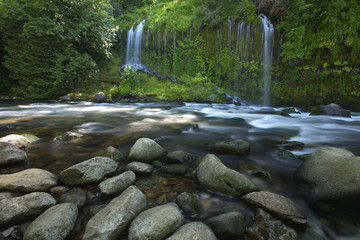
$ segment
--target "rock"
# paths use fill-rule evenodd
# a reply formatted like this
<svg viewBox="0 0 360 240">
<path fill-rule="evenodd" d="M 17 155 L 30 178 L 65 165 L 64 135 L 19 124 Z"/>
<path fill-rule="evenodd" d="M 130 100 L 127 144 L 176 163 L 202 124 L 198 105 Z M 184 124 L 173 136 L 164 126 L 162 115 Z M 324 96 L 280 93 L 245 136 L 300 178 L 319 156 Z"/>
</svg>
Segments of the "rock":
<svg viewBox="0 0 360 240">
<path fill-rule="evenodd" d="M 296 141 L 286 141 L 282 143 L 278 146 L 281 148 L 287 150 L 302 150 L 304 147 L 304 143 Z"/>
<path fill-rule="evenodd" d="M 109 158 L 105 157 L 95 157 L 90 159 L 70 167 L 66 169 L 60 173 L 60 177 L 61 181 L 70 186 L 90 184 L 96 183 L 102 180 L 105 175 L 112 173 L 116 170 L 118 166 L 117 162 Z"/>
<path fill-rule="evenodd" d="M 118 161 L 124 157 L 124 154 L 122 152 L 115 148 L 111 146 L 110 146 L 108 147 L 107 147 L 104 154 L 103 155 L 104 157 L 108 157 L 116 161 Z"/>
<path fill-rule="evenodd" d="M 153 140 L 148 138 L 139 138 L 135 143 L 130 150 L 128 157 L 131 160 L 136 161 L 147 162 L 151 162 L 158 159 L 159 158 L 166 156 L 167 152 L 166 150 Z"/>
<path fill-rule="evenodd" d="M 72 101 L 71 97 L 67 95 L 63 95 L 65 96 L 61 96 L 59 99 L 60 101 L 69 102 L 67 101 Z"/>
<path fill-rule="evenodd" d="M 102 103 L 106 102 L 107 98 L 106 100 L 106 95 L 102 92 L 98 92 L 100 93 L 97 93 L 93 96 L 92 101 L 96 103 Z"/>
<path fill-rule="evenodd" d="M 324 147 L 326 148 L 321 148 L 314 152 L 311 157 L 304 161 L 296 171 L 296 176 L 300 181 L 300 190 L 304 195 L 307 201 L 311 204 L 325 211 L 330 210 L 346 208 L 350 208 L 358 205 L 358 200 L 360 197 L 360 158 L 355 156 L 350 152 L 344 149 L 331 147 Z"/>
<path fill-rule="evenodd" d="M 288 114 L 293 113 L 300 114 L 300 112 L 298 112 L 295 108 L 291 107 L 293 108 L 286 108 L 281 111 Z"/>
<path fill-rule="evenodd" d="M 30 134 L 21 134 L 21 136 L 25 137 L 29 143 L 32 143 L 37 142 L 41 140 L 42 139 L 34 135 Z"/>
<path fill-rule="evenodd" d="M 351 118 L 351 111 L 344 109 L 338 105 L 333 103 L 326 105 L 321 105 L 314 107 L 313 106 L 310 110 L 310 115 L 325 115 L 336 116 L 347 117 Z"/>
<path fill-rule="evenodd" d="M 295 203 L 289 199 L 285 197 L 271 192 L 265 191 L 257 192 L 250 193 L 242 197 L 244 200 L 251 204 L 261 208 L 272 214 L 278 218 L 282 220 L 296 224 L 307 224 L 307 219 L 305 215 Z"/>
<path fill-rule="evenodd" d="M 80 188 L 74 188 L 72 189 L 60 196 L 59 201 L 59 203 L 72 203 L 76 205 L 78 207 L 80 207 L 84 205 L 87 199 L 87 195 L 84 190 L 83 190 Z"/>
<path fill-rule="evenodd" d="M 181 165 L 166 165 L 168 166 L 163 166 L 160 168 L 161 172 L 167 173 L 168 174 L 177 175 L 181 175 L 185 174 L 188 170 L 188 167 Z"/>
<path fill-rule="evenodd" d="M 303 154 L 297 157 L 299 158 L 299 159 L 304 161 L 310 158 L 311 156 L 311 154 Z"/>
<path fill-rule="evenodd" d="M 56 204 L 56 201 L 50 194 L 41 192 L 34 192 L 26 195 L 9 199 L 5 199 L 0 201 L 0 228 L 7 225 L 17 224 L 29 218 L 37 217 L 39 215 L 51 206 Z"/>
<path fill-rule="evenodd" d="M 90 209 L 90 214 L 92 217 L 98 213 L 100 211 L 106 207 L 106 204 L 102 204 L 100 205 L 91 206 Z"/>
<path fill-rule="evenodd" d="M 145 194 L 148 199 L 154 199 L 160 196 L 161 194 L 161 192 L 156 189 L 150 189 L 146 191 Z"/>
<path fill-rule="evenodd" d="M 131 186 L 123 192 L 119 197 L 115 198 L 103 209 L 98 212 L 95 216 L 91 218 L 87 224 L 83 238 L 83 240 L 112 240 L 117 239 L 120 234 L 125 230 L 136 215 L 143 210 L 146 206 L 146 197 L 136 186 Z"/>
<path fill-rule="evenodd" d="M 135 182 L 136 178 L 136 176 L 134 172 L 130 171 L 126 171 L 126 172 L 114 177 L 106 179 L 106 180 L 101 182 L 99 185 L 101 192 L 101 194 L 106 195 L 110 195 L 116 193 L 118 193 L 124 190 L 130 186 Z"/>
<path fill-rule="evenodd" d="M 50 194 L 55 197 L 59 197 L 70 190 L 71 188 L 67 186 L 56 186 L 50 189 Z"/>
<path fill-rule="evenodd" d="M 259 190 L 246 176 L 236 171 L 226 167 L 219 158 L 212 154 L 207 154 L 201 161 L 197 168 L 197 178 L 201 186 L 210 190 L 223 193 L 232 196 L 241 196 L 245 194 Z"/>
<path fill-rule="evenodd" d="M 25 150 L 25 149 L 28 145 L 29 141 L 24 137 L 20 135 L 12 134 L 4 137 L 0 138 L 0 142 L 10 143 L 11 144 L 19 148 L 20 149 Z"/>
<path fill-rule="evenodd" d="M 10 199 L 12 198 L 21 196 L 21 194 L 14 192 L 0 192 L 0 201 L 4 199 Z"/>
<path fill-rule="evenodd" d="M 176 197 L 176 201 L 177 203 L 181 208 L 184 212 L 189 212 L 193 214 L 196 214 L 198 211 L 198 201 L 195 195 L 191 193 L 185 192 L 182 193 Z"/>
<path fill-rule="evenodd" d="M 126 170 L 135 172 L 139 173 L 143 173 L 148 174 L 152 173 L 153 169 L 152 165 L 146 163 L 138 162 L 131 162 L 126 166 Z"/>
<path fill-rule="evenodd" d="M 147 210 L 140 213 L 133 221 L 130 226 L 128 240 L 141 240 L 145 239 L 150 240 L 157 240 L 162 239 L 168 236 L 176 230 L 183 222 L 183 217 L 180 212 L 178 206 L 174 203 L 170 203 L 158 206 Z"/>
<path fill-rule="evenodd" d="M 290 240 L 297 240 L 298 238 L 296 231 L 288 227 L 280 221 L 274 218 L 269 214 L 261 209 L 257 209 L 257 212 L 255 218 L 255 223 L 248 230 L 248 234 L 251 239 L 266 239 L 273 240 L 277 239 Z"/>
<path fill-rule="evenodd" d="M 194 222 L 183 225 L 179 228 L 175 233 L 165 240 L 217 240 L 216 236 L 215 235 L 211 229 L 205 224 L 201 222 Z"/>
<path fill-rule="evenodd" d="M 174 151 L 167 154 L 167 158 L 169 162 L 180 163 L 184 164 L 186 163 L 193 162 L 191 161 L 195 160 L 195 156 L 189 153 L 182 151 Z"/>
<path fill-rule="evenodd" d="M 239 212 L 229 212 L 211 218 L 206 221 L 206 224 L 212 229 L 216 236 L 222 239 L 243 239 L 246 231 L 249 226 L 251 226 L 252 222 L 251 218 Z"/>
<path fill-rule="evenodd" d="M 212 150 L 219 154 L 226 154 L 243 155 L 249 152 L 250 150 L 250 143 L 246 141 L 239 139 L 240 140 L 232 141 L 227 141 L 221 142 L 214 144 L 211 148 Z"/>
<path fill-rule="evenodd" d="M 55 138 L 57 140 L 63 141 L 67 141 L 82 137 L 83 136 L 82 134 L 69 131 L 60 135 Z"/>
<path fill-rule="evenodd" d="M 282 159 L 288 159 L 295 158 L 295 155 L 291 152 L 287 150 L 286 150 L 281 149 L 277 151 L 277 156 Z"/>
<path fill-rule="evenodd" d="M 54 206 L 50 208 L 43 213 L 30 224 L 26 230 L 24 236 L 23 240 L 61 240 L 65 239 L 73 228 L 78 214 L 78 210 L 75 204 L 67 203 L 63 203 Z"/>
<path fill-rule="evenodd" d="M 23 192 L 28 193 L 26 192 L 46 191 L 58 184 L 58 177 L 50 172 L 41 169 L 34 168 L 16 172 L 18 173 L 0 175 L 0 190 L 6 190 L 18 192 Z"/>
<path fill-rule="evenodd" d="M 22 150 L 15 146 L 9 143 L 1 142 L 0 143 L 0 165 L 9 164 L 9 163 L 26 162 L 27 158 L 27 154 Z"/>
</svg>

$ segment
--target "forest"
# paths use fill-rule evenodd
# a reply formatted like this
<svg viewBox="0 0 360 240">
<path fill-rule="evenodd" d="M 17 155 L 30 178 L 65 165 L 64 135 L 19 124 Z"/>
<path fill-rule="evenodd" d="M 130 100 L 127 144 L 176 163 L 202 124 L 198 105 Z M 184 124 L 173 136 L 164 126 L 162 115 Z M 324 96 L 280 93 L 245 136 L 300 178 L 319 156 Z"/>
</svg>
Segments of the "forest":
<svg viewBox="0 0 360 240">
<path fill-rule="evenodd" d="M 149 96 L 157 100 L 172 101 L 223 102 L 223 94 L 231 94 L 255 103 L 263 102 L 265 87 L 263 83 L 265 65 L 261 13 L 269 19 L 275 28 L 271 53 L 272 63 L 268 70 L 271 80 L 269 90 L 271 105 L 286 105 L 305 106 L 335 102 L 351 109 L 359 109 L 360 83 L 360 23 L 358 19 L 360 8 L 357 0 L 333 0 L 329 1 L 309 0 L 203 0 L 111 0 L 63 0 L 0 0 L 0 90 L 2 96 L 11 96 L 20 99 L 56 99 L 66 93 L 84 99 L 98 91 L 104 91 L 109 101 L 123 98 Z M 145 19 L 142 39 L 141 62 L 157 74 L 149 74 L 144 71 L 136 72 L 126 68 L 119 70 L 125 63 L 127 47 L 127 33 L 131 27 L 135 28 Z"/>
</svg>

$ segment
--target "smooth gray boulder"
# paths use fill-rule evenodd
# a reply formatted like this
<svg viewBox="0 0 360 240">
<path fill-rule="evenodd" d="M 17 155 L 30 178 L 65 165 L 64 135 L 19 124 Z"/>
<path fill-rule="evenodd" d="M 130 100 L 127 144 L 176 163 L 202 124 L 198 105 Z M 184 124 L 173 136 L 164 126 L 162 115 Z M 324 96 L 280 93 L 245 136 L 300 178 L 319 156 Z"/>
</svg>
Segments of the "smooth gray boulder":
<svg viewBox="0 0 360 240">
<path fill-rule="evenodd" d="M 249 152 L 250 150 L 250 143 L 244 140 L 240 139 L 239 140 L 231 141 L 227 141 L 215 143 L 211 148 L 214 151 L 219 154 L 226 154 L 243 155 Z"/>
<path fill-rule="evenodd" d="M 178 228 L 182 225 L 183 221 L 183 217 L 180 212 L 178 206 L 174 203 L 166 203 L 168 204 L 158 206 L 147 210 L 140 213 L 133 221 L 130 226 L 128 240 L 158 240 L 166 238 Z"/>
<path fill-rule="evenodd" d="M 136 215 L 140 212 L 146 208 L 146 197 L 138 188 L 134 186 L 130 186 L 118 197 L 113 199 L 107 206 L 98 212 L 95 216 L 91 218 L 87 224 L 83 238 L 83 240 L 112 240 L 117 239 L 120 234 L 125 230 Z"/>
<path fill-rule="evenodd" d="M 313 106 L 310 110 L 310 115 L 325 115 L 336 116 L 347 117 L 351 118 L 351 111 L 349 110 L 344 109 L 338 105 L 334 103 L 330 103 L 332 104 L 325 105 L 321 105 L 314 107 Z"/>
<path fill-rule="evenodd" d="M 132 162 L 128 164 L 127 163 L 126 170 L 135 172 L 140 173 L 148 174 L 152 173 L 153 169 L 152 165 L 146 163 L 140 162 Z"/>
<path fill-rule="evenodd" d="M 80 188 L 73 188 L 60 196 L 59 201 L 59 203 L 72 203 L 74 204 L 78 207 L 80 207 L 84 205 L 87 199 L 87 195 L 84 190 L 83 190 Z"/>
<path fill-rule="evenodd" d="M 250 193 L 242 197 L 244 200 L 253 205 L 261 208 L 272 214 L 278 218 L 282 220 L 296 224 L 307 224 L 307 219 L 305 215 L 301 210 L 294 202 L 287 198 L 278 194 L 266 191 L 262 191 L 260 192 L 256 192 Z"/>
<path fill-rule="evenodd" d="M 26 152 L 13 145 L 9 143 L 4 142 L 0 142 L 0 165 L 9 164 L 9 163 L 26 162 L 27 160 L 27 156 Z"/>
<path fill-rule="evenodd" d="M 114 172 L 118 168 L 118 163 L 110 158 L 104 157 L 95 157 L 90 159 L 70 167 L 66 169 L 60 173 L 60 177 L 61 181 L 68 185 L 72 186 L 81 185 L 91 184 L 100 182 L 106 175 Z"/>
<path fill-rule="evenodd" d="M 114 177 L 106 179 L 99 184 L 99 187 L 101 191 L 101 194 L 106 195 L 110 195 L 116 193 L 118 193 L 124 190 L 133 184 L 136 180 L 136 176 L 134 172 L 130 171 L 126 171 L 126 172 Z"/>
<path fill-rule="evenodd" d="M 193 155 L 187 152 L 181 151 L 174 151 L 167 154 L 167 158 L 169 162 L 180 163 L 188 163 L 196 159 L 197 158 Z"/>
<path fill-rule="evenodd" d="M 23 239 L 26 240 L 64 240 L 68 236 L 70 232 L 73 228 L 78 214 L 78 210 L 76 205 L 71 203 L 63 203 L 53 206 L 48 209 L 33 221 L 28 227 L 25 232 Z"/>
<path fill-rule="evenodd" d="M 4 192 L 0 192 L 0 200 L 7 199 L 8 199 L 21 196 L 21 194 L 19 193 L 6 191 Z"/>
<path fill-rule="evenodd" d="M 106 100 L 106 95 L 102 92 L 98 92 L 100 93 L 96 93 L 92 98 L 92 101 L 96 103 L 102 103 L 106 102 L 107 98 Z"/>
<path fill-rule="evenodd" d="M 232 196 L 241 196 L 251 192 L 258 191 L 258 187 L 253 183 L 244 175 L 236 171 L 226 167 L 219 158 L 212 154 L 207 154 L 201 161 L 197 168 L 197 178 L 201 186 L 208 189 L 216 192 L 220 192 Z"/>
<path fill-rule="evenodd" d="M 41 169 L 33 168 L 17 172 L 18 173 L 0 175 L 0 190 L 5 190 L 19 192 L 23 192 L 28 193 L 26 192 L 46 191 L 58 184 L 58 177 L 52 173 L 48 171 Z"/>
<path fill-rule="evenodd" d="M 296 172 L 296 176 L 300 181 L 300 189 L 309 203 L 325 211 L 344 208 L 350 208 L 354 205 L 358 205 L 358 200 L 360 197 L 360 158 L 356 156 L 352 153 L 342 148 L 326 147 L 317 150 L 306 160 L 299 167 Z"/>
<path fill-rule="evenodd" d="M 147 162 L 151 162 L 167 155 L 167 151 L 157 143 L 153 140 L 148 138 L 139 138 L 135 143 L 130 150 L 128 157 L 128 159 L 134 161 Z"/>
<path fill-rule="evenodd" d="M 13 144 L 11 145 L 15 146 L 20 149 L 24 149 L 23 150 L 28 146 L 29 142 L 24 136 L 19 135 L 15 134 L 11 134 L 4 137 L 0 138 L 0 142 L 3 142 Z"/>
<path fill-rule="evenodd" d="M 228 212 L 211 218 L 206 221 L 206 223 L 213 231 L 217 237 L 224 239 L 242 239 L 244 236 L 248 227 L 252 225 L 252 221 L 250 217 L 243 214 L 239 212 Z"/>
<path fill-rule="evenodd" d="M 50 194 L 42 192 L 34 192 L 26 195 L 9 199 L 4 199 L 0 201 L 0 227 L 13 224 L 18 224 L 25 220 L 36 217 L 50 207 L 56 204 L 56 201 Z"/>
<path fill-rule="evenodd" d="M 217 239 L 210 227 L 205 224 L 201 222 L 192 222 L 182 226 L 172 235 L 168 238 L 165 240 L 217 240 Z"/>
<path fill-rule="evenodd" d="M 176 197 L 176 202 L 181 208 L 184 212 L 189 212 L 193 214 L 196 214 L 198 211 L 198 201 L 196 197 L 193 193 L 183 192 Z"/>
</svg>

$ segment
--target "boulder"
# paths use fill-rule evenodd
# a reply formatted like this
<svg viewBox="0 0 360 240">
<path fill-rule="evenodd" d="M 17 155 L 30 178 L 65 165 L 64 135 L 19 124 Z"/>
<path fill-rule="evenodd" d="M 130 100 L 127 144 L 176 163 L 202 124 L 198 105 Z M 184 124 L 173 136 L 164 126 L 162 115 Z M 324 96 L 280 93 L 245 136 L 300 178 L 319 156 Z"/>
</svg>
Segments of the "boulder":
<svg viewBox="0 0 360 240">
<path fill-rule="evenodd" d="M 124 154 L 122 152 L 115 148 L 111 146 L 107 147 L 103 155 L 104 157 L 108 157 L 116 161 L 118 161 L 124 157 Z"/>
<path fill-rule="evenodd" d="M 272 214 L 278 218 L 285 221 L 296 224 L 307 224 L 307 219 L 305 215 L 301 210 L 294 202 L 289 199 L 285 197 L 271 192 L 265 191 L 257 192 L 250 193 L 242 197 L 244 200 L 253 205 L 261 208 Z"/>
<path fill-rule="evenodd" d="M 126 170 L 135 172 L 140 173 L 148 174 L 152 173 L 153 169 L 152 165 L 146 163 L 138 162 L 131 162 L 126 166 Z"/>
<path fill-rule="evenodd" d="M 251 182 L 246 176 L 236 171 L 226 167 L 219 158 L 212 154 L 207 154 L 201 161 L 197 168 L 197 178 L 201 186 L 208 189 L 216 192 L 220 192 L 232 196 L 241 196 L 251 192 L 258 191 L 258 187 Z"/>
<path fill-rule="evenodd" d="M 19 193 L 6 191 L 4 192 L 0 192 L 0 201 L 4 199 L 8 199 L 21 196 L 21 194 Z"/>
<path fill-rule="evenodd" d="M 182 226 L 172 235 L 168 238 L 165 240 L 217 240 L 216 236 L 215 235 L 211 229 L 205 224 L 201 222 L 192 222 Z"/>
<path fill-rule="evenodd" d="M 106 102 L 107 98 L 106 100 L 106 95 L 102 92 L 98 92 L 100 93 L 96 93 L 92 98 L 92 101 L 96 103 L 102 103 Z"/>
<path fill-rule="evenodd" d="M 84 205 L 87 199 L 87 195 L 84 190 L 83 190 L 80 188 L 74 188 L 72 189 L 60 196 L 59 201 L 59 203 L 72 203 L 76 205 L 78 207 L 80 207 Z"/>
<path fill-rule="evenodd" d="M 181 226 L 183 222 L 183 217 L 180 212 L 178 206 L 174 203 L 170 203 L 158 206 L 144 211 L 137 216 L 133 221 L 130 226 L 128 240 L 141 240 L 145 239 L 150 240 L 157 240 L 166 238 L 168 236 Z"/>
<path fill-rule="evenodd" d="M 11 144 L 19 148 L 19 149 L 26 150 L 24 149 L 28 146 L 29 142 L 24 136 L 13 134 L 12 134 L 4 137 L 0 138 L 0 142 L 10 143 Z"/>
<path fill-rule="evenodd" d="M 10 143 L 0 142 L 0 165 L 9 164 L 9 163 L 26 162 L 27 158 L 27 154 L 22 150 L 18 148 L 18 147 L 11 144 Z"/>
<path fill-rule="evenodd" d="M 33 221 L 28 227 L 25 232 L 23 240 L 61 240 L 65 239 L 73 228 L 78 214 L 78 210 L 75 204 L 67 203 L 64 203 L 53 206 L 48 209 Z"/>
<path fill-rule="evenodd" d="M 110 194 L 118 193 L 124 190 L 130 186 L 135 182 L 136 178 L 136 176 L 134 172 L 130 171 L 126 171 L 126 172 L 114 177 L 106 179 L 99 184 L 99 187 L 101 191 L 101 194 L 106 195 L 112 195 Z"/>
<path fill-rule="evenodd" d="M 9 199 L 5 199 L 0 201 L 0 228 L 6 226 L 14 224 L 18 224 L 25 220 L 36 217 L 50 207 L 56 204 L 56 201 L 50 194 L 42 192 L 34 192 L 26 195 Z"/>
<path fill-rule="evenodd" d="M 257 209 L 257 212 L 255 218 L 255 222 L 248 230 L 248 236 L 252 239 L 278 239 L 291 240 L 295 240 L 299 239 L 296 231 L 288 227 L 280 221 L 274 218 L 269 214 L 261 209 Z"/>
<path fill-rule="evenodd" d="M 151 162 L 159 158 L 161 158 L 167 155 L 167 151 L 157 143 L 153 140 L 148 138 L 139 138 L 135 143 L 130 150 L 128 157 L 130 160 L 135 161 L 147 162 Z"/>
<path fill-rule="evenodd" d="M 191 161 L 195 160 L 196 157 L 193 155 L 189 153 L 182 151 L 174 151 L 167 154 L 167 158 L 169 162 L 180 163 L 184 164 L 187 163 L 191 162 Z"/>
<path fill-rule="evenodd" d="M 325 115 L 336 116 L 347 117 L 351 118 L 351 111 L 349 110 L 344 109 L 338 105 L 333 103 L 326 105 L 321 105 L 314 107 L 313 106 L 310 110 L 310 115 Z"/>
<path fill-rule="evenodd" d="M 240 140 L 232 141 L 227 141 L 216 143 L 211 147 L 212 150 L 219 154 L 226 154 L 243 155 L 249 152 L 250 150 L 250 143 L 246 141 L 239 139 Z"/>
<path fill-rule="evenodd" d="M 211 218 L 206 221 L 206 224 L 212 229 L 216 236 L 222 239 L 243 239 L 245 234 L 248 227 L 252 225 L 252 221 L 250 217 L 243 214 L 239 212 L 229 212 Z"/>
<path fill-rule="evenodd" d="M 107 206 L 98 212 L 95 216 L 91 218 L 87 224 L 83 238 L 83 240 L 111 240 L 118 239 L 118 236 L 125 230 L 136 215 L 140 212 L 145 209 L 146 205 L 146 197 L 138 188 L 134 186 L 130 186 L 118 197 L 114 198 Z"/>
<path fill-rule="evenodd" d="M 296 176 L 300 181 L 300 190 L 304 195 L 307 201 L 311 204 L 323 210 L 333 210 L 337 208 L 351 208 L 351 206 L 358 205 L 358 200 L 360 197 L 360 158 L 353 155 L 354 154 L 344 149 L 331 147 L 319 148 L 316 152 L 315 152 L 299 166 L 296 172 Z"/>
<path fill-rule="evenodd" d="M 82 137 L 83 136 L 82 134 L 69 131 L 60 135 L 55 138 L 57 140 L 63 141 L 67 141 Z"/>
<path fill-rule="evenodd" d="M 118 163 L 110 158 L 104 157 L 95 157 L 90 159 L 70 167 L 66 169 L 60 173 L 60 177 L 61 181 L 68 185 L 72 186 L 81 185 L 91 184 L 99 182 L 103 179 L 105 175 L 112 173 L 117 169 Z"/>
<path fill-rule="evenodd" d="M 0 190 L 6 190 L 18 192 L 24 192 L 26 193 L 31 192 L 42 191 L 46 191 L 58 184 L 58 177 L 50 172 L 42 169 L 33 168 L 17 172 L 18 173 L 0 175 Z"/>
<path fill-rule="evenodd" d="M 185 192 L 182 193 L 176 197 L 176 201 L 177 203 L 181 208 L 184 212 L 189 212 L 193 214 L 196 214 L 198 211 L 198 201 L 195 195 L 191 193 Z"/>
</svg>

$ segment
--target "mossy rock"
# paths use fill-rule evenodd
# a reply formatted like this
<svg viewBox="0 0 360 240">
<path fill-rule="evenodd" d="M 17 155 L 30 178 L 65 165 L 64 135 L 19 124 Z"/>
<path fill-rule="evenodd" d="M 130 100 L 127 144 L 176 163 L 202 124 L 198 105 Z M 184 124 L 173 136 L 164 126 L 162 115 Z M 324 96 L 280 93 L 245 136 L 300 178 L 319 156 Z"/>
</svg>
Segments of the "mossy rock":
<svg viewBox="0 0 360 240">
<path fill-rule="evenodd" d="M 69 131 L 67 132 L 62 134 L 56 137 L 56 140 L 64 141 L 68 141 L 74 139 L 82 137 L 83 135 L 81 134 Z"/>
<path fill-rule="evenodd" d="M 162 166 L 160 169 L 162 172 L 170 174 L 180 175 L 185 174 L 188 170 L 189 169 L 185 166 L 179 165 L 168 165 L 166 166 Z"/>
<path fill-rule="evenodd" d="M 22 134 L 20 135 L 24 137 L 30 142 L 28 143 L 32 143 L 37 142 L 41 140 L 42 139 L 34 135 L 30 134 Z"/>
<path fill-rule="evenodd" d="M 277 152 L 277 156 L 282 159 L 287 159 L 296 157 L 294 155 L 294 154 L 287 150 L 283 150 L 281 149 Z"/>
</svg>

